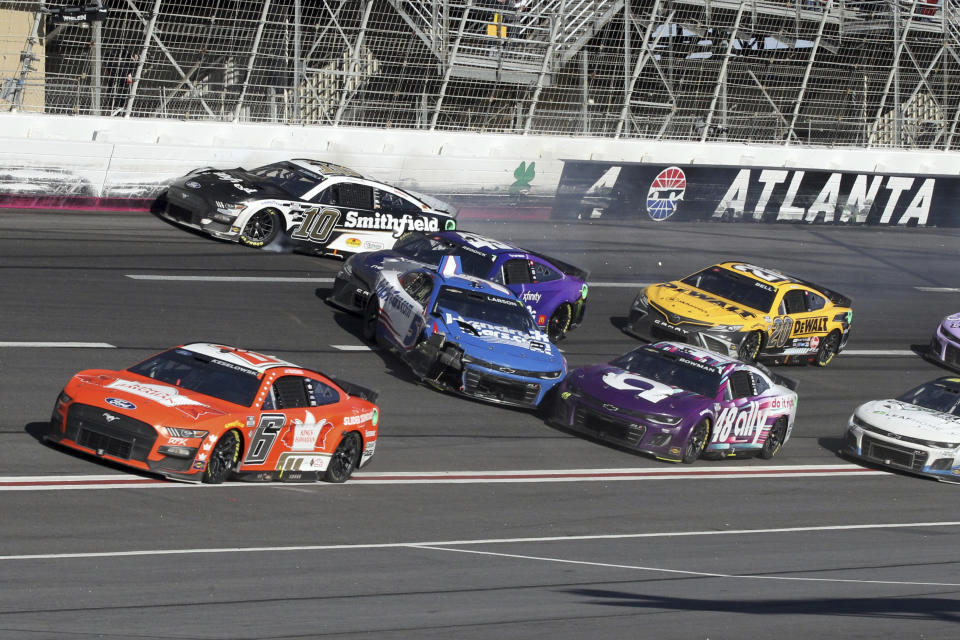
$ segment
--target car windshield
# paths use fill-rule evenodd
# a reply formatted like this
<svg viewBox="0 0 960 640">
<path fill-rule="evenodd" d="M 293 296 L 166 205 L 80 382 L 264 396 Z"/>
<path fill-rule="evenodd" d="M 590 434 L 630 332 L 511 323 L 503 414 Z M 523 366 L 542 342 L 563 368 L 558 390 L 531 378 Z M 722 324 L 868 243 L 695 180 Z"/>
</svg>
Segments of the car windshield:
<svg viewBox="0 0 960 640">
<path fill-rule="evenodd" d="M 438 295 L 434 310 L 456 314 L 466 319 L 477 320 L 525 332 L 533 331 L 535 327 L 531 314 L 521 302 L 517 300 L 443 285 Z"/>
<path fill-rule="evenodd" d="M 629 352 L 612 361 L 612 365 L 638 375 L 670 386 L 679 388 L 712 398 L 717 396 L 721 380 L 721 372 L 716 368 L 645 345 Z"/>
<path fill-rule="evenodd" d="M 723 268 L 714 266 L 684 278 L 681 282 L 712 294 L 732 301 L 740 305 L 766 313 L 770 313 L 777 291 L 771 286 L 748 277 Z"/>
<path fill-rule="evenodd" d="M 960 380 L 938 380 L 921 385 L 898 397 L 900 401 L 954 415 L 960 417 Z"/>
<path fill-rule="evenodd" d="M 210 396 L 243 406 L 251 406 L 261 383 L 256 371 L 245 368 L 185 349 L 172 349 L 155 356 L 128 369 L 130 372 L 181 388 Z"/>
<path fill-rule="evenodd" d="M 296 197 L 300 197 L 325 180 L 326 176 L 302 168 L 287 162 L 280 162 L 250 170 L 249 173 L 262 178 Z"/>
<path fill-rule="evenodd" d="M 438 236 L 430 236 L 419 234 L 411 234 L 400 240 L 394 245 L 393 250 L 401 255 L 436 267 L 444 256 L 453 255 L 460 257 L 462 272 L 467 275 L 487 279 L 495 261 L 495 255 L 486 254 L 453 242 Z"/>
</svg>

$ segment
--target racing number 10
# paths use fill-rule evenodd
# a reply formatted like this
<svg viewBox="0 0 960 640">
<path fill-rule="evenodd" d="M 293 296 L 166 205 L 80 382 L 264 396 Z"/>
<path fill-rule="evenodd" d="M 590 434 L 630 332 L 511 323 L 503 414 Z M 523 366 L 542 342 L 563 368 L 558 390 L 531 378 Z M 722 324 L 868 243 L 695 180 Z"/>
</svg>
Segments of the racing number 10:
<svg viewBox="0 0 960 640">
<path fill-rule="evenodd" d="M 307 211 L 304 220 L 292 233 L 293 238 L 301 239 L 321 243 L 326 242 L 329 238 L 340 216 L 340 211 L 336 209 L 325 209 L 321 211 L 315 208 Z"/>
</svg>

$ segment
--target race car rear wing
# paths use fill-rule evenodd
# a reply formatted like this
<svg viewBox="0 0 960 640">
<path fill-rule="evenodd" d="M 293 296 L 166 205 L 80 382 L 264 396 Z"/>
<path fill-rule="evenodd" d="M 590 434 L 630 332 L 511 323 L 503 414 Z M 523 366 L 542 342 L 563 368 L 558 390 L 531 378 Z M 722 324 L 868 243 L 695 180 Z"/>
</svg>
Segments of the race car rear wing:
<svg viewBox="0 0 960 640">
<path fill-rule="evenodd" d="M 580 268 L 552 257 L 527 249 L 523 249 L 532 255 L 549 262 L 559 268 L 562 273 L 569 276 L 576 277 L 582 280 L 586 281 L 589 276 L 589 271 Z"/>
<path fill-rule="evenodd" d="M 374 404 L 378 396 L 378 392 L 362 386 L 333 377 L 328 375 L 327 377 L 331 380 L 350 396 L 358 397 Z"/>
<path fill-rule="evenodd" d="M 846 307 L 851 307 L 852 303 L 851 299 L 837 292 L 817 284 L 798 279 L 797 282 L 822 293 L 835 305 Z"/>
<path fill-rule="evenodd" d="M 752 366 L 756 367 L 765 373 L 774 383 L 787 388 L 792 391 L 796 391 L 799 385 L 799 381 L 774 372 L 764 365 L 756 361 Z"/>
</svg>

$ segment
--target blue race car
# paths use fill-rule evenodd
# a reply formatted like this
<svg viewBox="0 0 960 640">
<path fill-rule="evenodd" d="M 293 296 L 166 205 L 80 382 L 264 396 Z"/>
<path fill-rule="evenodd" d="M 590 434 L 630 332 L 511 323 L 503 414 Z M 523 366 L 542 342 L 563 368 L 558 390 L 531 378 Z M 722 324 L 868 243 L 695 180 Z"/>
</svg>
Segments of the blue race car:
<svg viewBox="0 0 960 640">
<path fill-rule="evenodd" d="M 358 254 L 349 258 L 337 275 L 333 289 L 328 299 L 332 304 L 356 313 L 362 312 L 384 261 L 390 259 L 406 261 L 411 268 L 426 265 L 436 267 L 445 255 L 459 256 L 464 274 L 493 281 L 506 287 L 523 301 L 533 315 L 537 324 L 554 341 L 560 340 L 570 330 L 579 326 L 583 319 L 588 288 L 586 282 L 588 275 L 586 271 L 553 258 L 463 230 L 430 233 L 412 232 L 400 238 L 392 249 Z"/>
<path fill-rule="evenodd" d="M 503 286 L 479 278 L 463 275 L 460 258 L 447 255 L 437 268 L 412 265 L 408 261 L 384 260 L 363 312 L 363 335 L 366 340 L 386 346 L 403 360 L 422 381 L 442 390 L 449 390 L 489 402 L 532 408 L 538 406 L 547 394 L 563 377 L 567 370 L 565 358 L 537 326 L 522 301 Z"/>
</svg>

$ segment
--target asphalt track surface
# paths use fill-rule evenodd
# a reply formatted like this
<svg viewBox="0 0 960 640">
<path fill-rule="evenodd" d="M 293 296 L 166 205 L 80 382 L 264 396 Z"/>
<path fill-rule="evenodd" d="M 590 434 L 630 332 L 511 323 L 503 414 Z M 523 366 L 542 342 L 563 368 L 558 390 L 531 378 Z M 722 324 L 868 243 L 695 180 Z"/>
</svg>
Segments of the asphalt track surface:
<svg viewBox="0 0 960 640">
<path fill-rule="evenodd" d="M 956 230 L 705 224 L 646 224 L 471 221 L 461 226 L 549 253 L 590 270 L 593 282 L 585 324 L 561 344 L 572 366 L 609 359 L 637 344 L 617 329 L 639 283 L 669 280 L 721 259 L 740 258 L 786 270 L 832 287 L 854 298 L 854 331 L 849 350 L 827 368 L 779 368 L 801 382 L 795 435 L 778 457 L 671 465 L 557 431 L 533 414 L 455 398 L 415 384 L 396 360 L 362 348 L 356 320 L 325 305 L 322 299 L 339 263 L 300 255 L 256 251 L 195 236 L 144 213 L 77 213 L 0 211 L 0 610 L 0 638 L 264 639 L 269 638 L 800 638 L 955 638 L 960 614 L 960 487 L 856 466 L 836 455 L 844 422 L 858 402 L 896 394 L 945 372 L 914 354 L 943 316 L 960 308 L 956 265 L 960 236 Z M 37 440 L 62 384 L 79 368 L 122 368 L 170 345 L 208 339 L 266 352 L 379 389 L 382 431 L 376 457 L 351 483 L 196 486 L 164 482 L 43 445 Z"/>
</svg>

